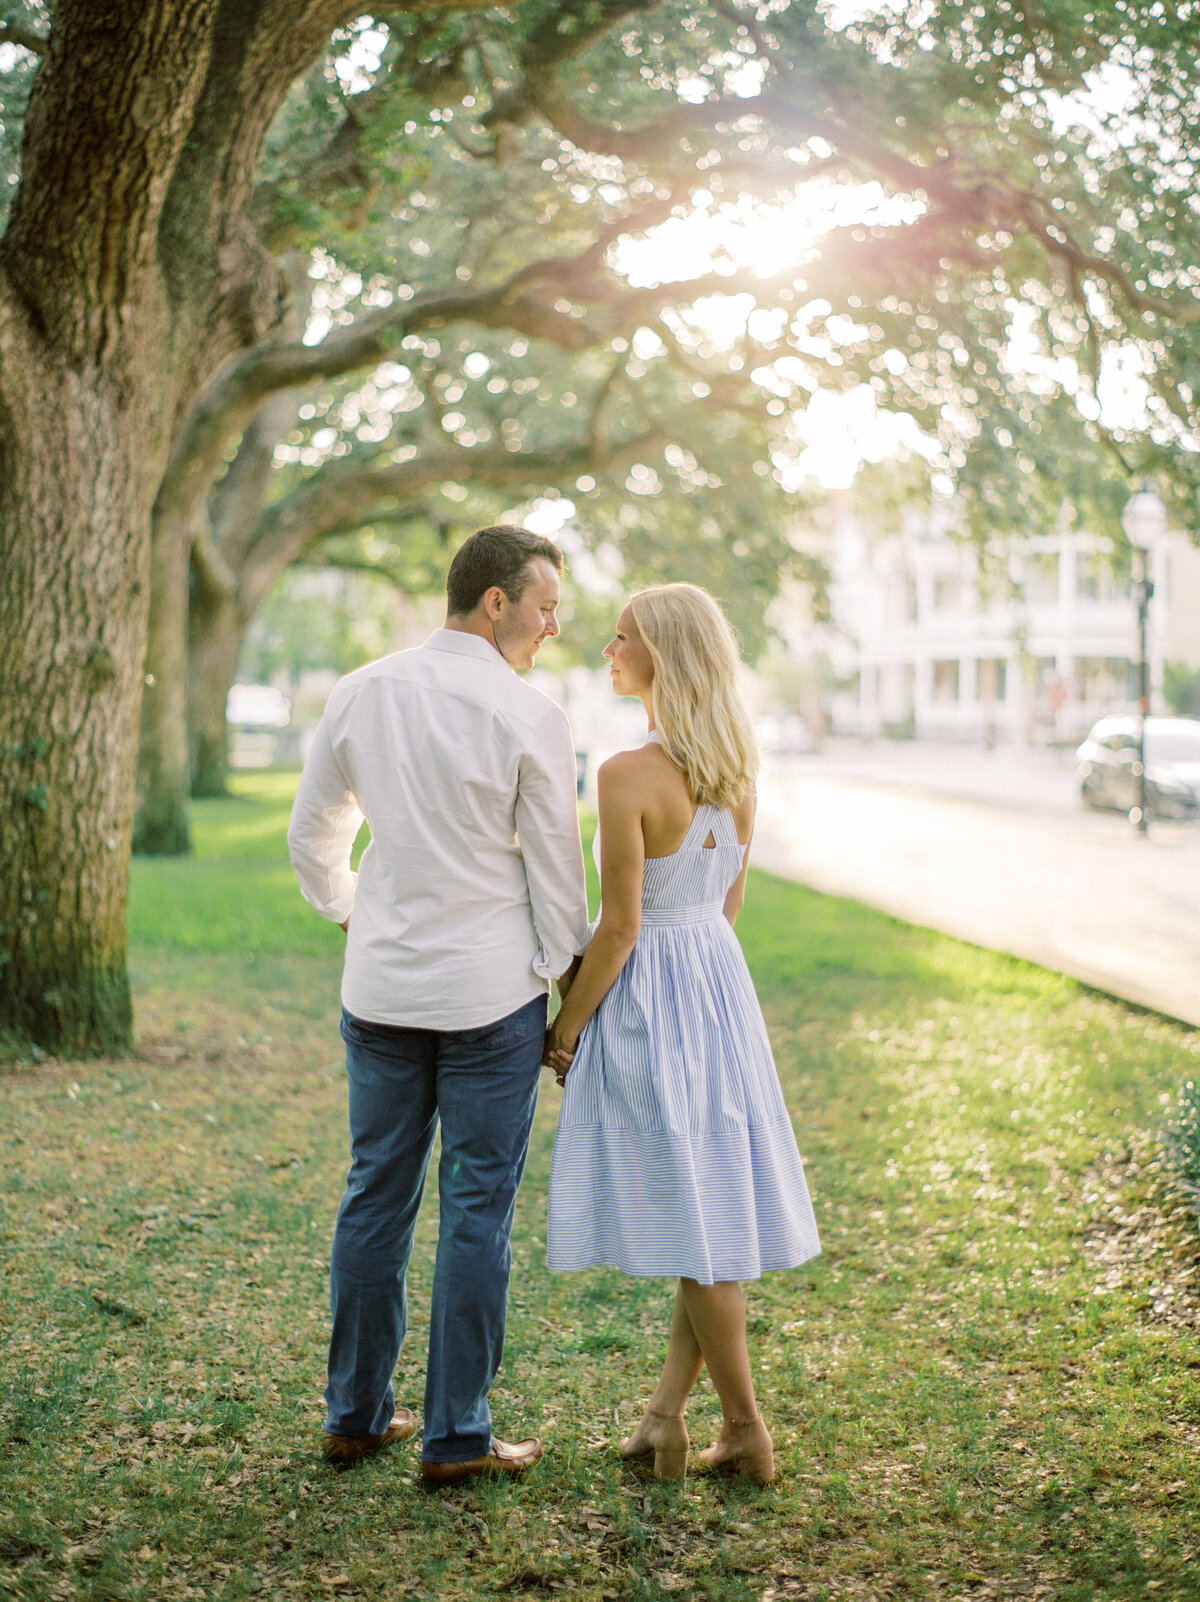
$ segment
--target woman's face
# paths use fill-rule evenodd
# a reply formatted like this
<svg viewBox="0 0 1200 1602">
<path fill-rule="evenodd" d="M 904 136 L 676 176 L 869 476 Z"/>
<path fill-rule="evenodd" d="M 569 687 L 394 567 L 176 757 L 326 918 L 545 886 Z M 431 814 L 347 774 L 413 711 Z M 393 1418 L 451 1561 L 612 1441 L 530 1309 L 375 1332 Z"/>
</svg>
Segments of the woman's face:
<svg viewBox="0 0 1200 1602">
<path fill-rule="evenodd" d="M 640 696 L 649 690 L 654 675 L 652 658 L 637 627 L 632 608 L 627 605 L 618 619 L 615 636 L 604 649 L 603 654 L 611 663 L 610 671 L 614 692 L 619 695 Z"/>
</svg>

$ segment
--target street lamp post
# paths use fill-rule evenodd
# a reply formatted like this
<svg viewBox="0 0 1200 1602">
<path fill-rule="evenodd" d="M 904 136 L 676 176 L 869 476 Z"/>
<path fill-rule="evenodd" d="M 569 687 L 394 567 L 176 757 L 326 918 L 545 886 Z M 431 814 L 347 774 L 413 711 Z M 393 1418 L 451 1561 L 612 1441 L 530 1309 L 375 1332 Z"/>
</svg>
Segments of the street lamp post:
<svg viewBox="0 0 1200 1602">
<path fill-rule="evenodd" d="M 1149 713 L 1149 672 L 1147 633 L 1149 605 L 1154 590 L 1150 576 L 1150 552 L 1156 540 L 1167 528 L 1167 512 L 1164 503 L 1150 488 L 1147 480 L 1143 479 L 1139 489 L 1130 497 L 1122 513 L 1122 524 L 1127 538 L 1138 559 L 1132 589 L 1137 611 L 1138 643 L 1138 748 L 1134 774 L 1137 780 L 1137 803 L 1130 811 L 1130 820 L 1140 835 L 1145 836 L 1148 831 L 1146 784 L 1145 721 Z"/>
</svg>

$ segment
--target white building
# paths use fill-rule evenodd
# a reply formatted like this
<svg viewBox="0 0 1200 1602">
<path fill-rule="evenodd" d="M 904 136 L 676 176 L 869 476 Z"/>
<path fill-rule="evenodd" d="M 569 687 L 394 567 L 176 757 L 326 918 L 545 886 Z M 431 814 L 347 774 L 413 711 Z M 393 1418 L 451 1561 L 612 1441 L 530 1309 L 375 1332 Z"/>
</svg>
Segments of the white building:
<svg viewBox="0 0 1200 1602">
<path fill-rule="evenodd" d="M 966 741 L 1075 742 L 1102 713 L 1136 709 L 1136 613 L 1128 581 L 1113 574 L 1108 540 L 1066 530 L 1046 537 L 997 536 L 983 550 L 953 535 L 953 508 L 905 511 L 891 531 L 883 533 L 843 505 L 833 523 L 829 547 L 831 623 L 824 632 L 833 686 L 825 701 L 831 732 Z M 1154 590 L 1148 628 L 1152 710 L 1161 711 L 1164 661 L 1179 661 L 1200 669 L 1200 553 L 1183 535 L 1169 534 L 1150 556 Z"/>
</svg>

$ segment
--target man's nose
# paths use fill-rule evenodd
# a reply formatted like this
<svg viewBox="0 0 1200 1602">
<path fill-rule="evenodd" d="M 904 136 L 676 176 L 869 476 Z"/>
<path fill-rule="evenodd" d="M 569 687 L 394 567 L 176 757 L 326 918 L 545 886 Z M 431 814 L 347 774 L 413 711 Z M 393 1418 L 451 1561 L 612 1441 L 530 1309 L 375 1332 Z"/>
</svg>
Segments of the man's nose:
<svg viewBox="0 0 1200 1602">
<path fill-rule="evenodd" d="M 551 616 L 547 622 L 545 633 L 552 638 L 556 636 L 560 633 L 560 627 L 556 616 Z"/>
</svg>

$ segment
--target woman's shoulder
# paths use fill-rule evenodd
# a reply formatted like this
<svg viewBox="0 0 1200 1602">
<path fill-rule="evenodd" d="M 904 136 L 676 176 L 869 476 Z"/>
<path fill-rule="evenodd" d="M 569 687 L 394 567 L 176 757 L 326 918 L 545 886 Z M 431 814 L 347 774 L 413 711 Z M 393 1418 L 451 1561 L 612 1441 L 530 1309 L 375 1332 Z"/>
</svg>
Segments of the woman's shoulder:
<svg viewBox="0 0 1200 1602">
<path fill-rule="evenodd" d="M 752 782 L 745 793 L 728 808 L 739 837 L 743 841 L 748 840 L 752 833 L 756 810 L 756 788 Z"/>
<path fill-rule="evenodd" d="M 648 743 L 642 746 L 616 753 L 600 765 L 597 771 L 598 790 L 602 797 L 633 799 L 643 805 L 650 804 L 681 787 L 682 777 L 656 743 Z"/>
<path fill-rule="evenodd" d="M 644 783 L 655 767 L 655 746 L 643 746 L 614 753 L 600 764 L 597 770 L 597 783 L 611 788 L 623 788 L 631 784 Z"/>
</svg>

